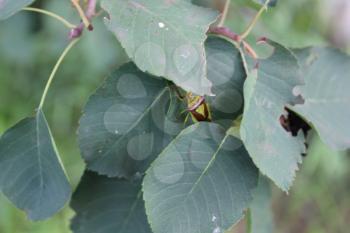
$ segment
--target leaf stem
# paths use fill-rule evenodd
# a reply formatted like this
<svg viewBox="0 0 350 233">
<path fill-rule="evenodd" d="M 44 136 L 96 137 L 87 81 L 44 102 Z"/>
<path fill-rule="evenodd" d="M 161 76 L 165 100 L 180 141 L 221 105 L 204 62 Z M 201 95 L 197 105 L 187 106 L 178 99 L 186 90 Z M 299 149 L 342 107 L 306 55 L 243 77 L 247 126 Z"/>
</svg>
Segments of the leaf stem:
<svg viewBox="0 0 350 233">
<path fill-rule="evenodd" d="M 38 109 L 40 110 L 43 107 L 47 94 L 52 82 L 55 75 L 60 65 L 67 54 L 70 50 L 79 40 L 80 39 L 75 39 L 71 41 L 65 49 L 55 65 L 50 75 L 46 85 L 43 93 L 41 99 Z"/>
<path fill-rule="evenodd" d="M 89 20 L 90 19 L 94 16 L 96 15 L 96 4 L 97 4 L 96 0 L 88 0 L 86 11 L 86 16 Z"/>
<path fill-rule="evenodd" d="M 267 10 L 269 2 L 270 2 L 270 0 L 266 0 L 265 3 L 260 9 L 251 22 L 248 26 L 247 28 L 240 36 L 242 40 L 246 38 L 250 33 L 258 21 L 264 11 Z"/>
<path fill-rule="evenodd" d="M 228 12 L 230 5 L 231 0 L 226 0 L 223 10 L 220 20 L 220 21 L 217 26 L 218 27 L 222 27 L 224 24 L 227 17 Z"/>
<path fill-rule="evenodd" d="M 219 35 L 220 35 L 229 39 L 236 42 L 241 42 L 241 40 L 240 35 L 236 34 L 236 33 L 231 31 L 228 27 L 210 27 L 208 33 Z"/>
<path fill-rule="evenodd" d="M 87 17 L 84 11 L 80 5 L 79 2 L 79 0 L 71 0 L 71 1 L 73 5 L 76 9 L 78 12 L 83 23 L 86 28 L 91 28 L 90 20 Z"/>
<path fill-rule="evenodd" d="M 247 215 L 246 220 L 247 218 L 246 223 L 246 232 L 248 233 L 252 233 L 252 223 L 251 214 L 251 210 L 250 208 L 247 210 L 246 217 Z"/>
<path fill-rule="evenodd" d="M 89 26 L 86 28 L 90 31 L 94 30 L 93 29 L 93 27 L 90 21 L 92 17 L 96 16 L 96 4 L 97 4 L 96 0 L 87 0 L 87 6 L 83 17 L 87 19 L 89 22 Z M 69 33 L 69 38 L 72 39 L 79 38 L 82 34 L 84 30 L 85 25 L 84 22 L 81 22 L 78 26 L 72 29 Z M 78 4 L 80 8 L 81 9 L 80 5 Z M 73 1 L 75 0 L 71 0 Z"/>
<path fill-rule="evenodd" d="M 30 7 L 26 7 L 21 10 L 27 11 L 40 13 L 51 17 L 56 19 L 62 23 L 67 27 L 71 29 L 76 27 L 77 26 L 69 22 L 61 16 L 49 11 L 37 8 Z"/>
<path fill-rule="evenodd" d="M 243 47 L 248 54 L 255 60 L 259 59 L 258 58 L 258 56 L 254 49 L 252 48 L 248 42 L 244 41 L 242 41 Z"/>
</svg>

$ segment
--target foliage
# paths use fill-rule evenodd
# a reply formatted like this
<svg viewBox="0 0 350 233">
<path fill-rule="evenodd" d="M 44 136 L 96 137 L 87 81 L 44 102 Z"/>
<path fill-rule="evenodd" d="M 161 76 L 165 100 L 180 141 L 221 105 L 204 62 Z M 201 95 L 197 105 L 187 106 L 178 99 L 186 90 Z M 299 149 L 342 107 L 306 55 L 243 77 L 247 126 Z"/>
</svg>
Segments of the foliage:
<svg viewBox="0 0 350 233">
<path fill-rule="evenodd" d="M 341 150 L 349 148 L 350 130 L 347 123 L 350 114 L 344 107 L 350 98 L 346 90 L 349 86 L 348 77 L 349 57 L 337 50 L 328 48 L 309 48 L 292 50 L 267 39 L 262 39 L 272 51 L 267 58 L 261 60 L 246 39 L 267 5 L 275 5 L 275 1 L 262 2 L 262 8 L 244 33 L 237 35 L 221 25 L 225 18 L 217 18 L 217 11 L 195 5 L 188 0 L 160 1 L 137 0 L 119 1 L 104 0 L 101 5 L 107 15 L 105 22 L 108 29 L 114 33 L 131 61 L 113 70 L 101 87 L 89 98 L 80 121 L 78 135 L 81 152 L 86 165 L 86 171 L 70 203 L 76 214 L 71 226 L 74 232 L 95 232 L 100 229 L 104 232 L 177 232 L 182 233 L 197 232 L 218 233 L 228 229 L 242 218 L 246 209 L 250 208 L 252 231 L 259 225 L 271 228 L 269 215 L 263 223 L 256 222 L 259 207 L 268 207 L 270 193 L 266 180 L 258 184 L 258 176 L 266 175 L 280 188 L 286 192 L 290 189 L 303 154 L 307 153 L 305 145 L 308 131 L 301 126 L 308 124 L 318 132 L 325 143 L 334 148 Z M 31 220 L 42 220 L 51 216 L 64 206 L 70 195 L 70 188 L 43 110 L 47 93 L 58 68 L 67 53 L 94 24 L 96 1 L 86 1 L 82 8 L 77 1 L 72 0 L 82 19 L 80 24 L 74 25 L 51 12 L 44 13 L 58 19 L 69 28 L 70 43 L 54 67 L 34 117 L 24 119 L 4 133 L 0 139 L 0 189 L 13 204 L 26 211 Z M 0 1 L 0 19 L 4 19 L 19 11 L 32 1 Z"/>
<path fill-rule="evenodd" d="M 80 122 L 79 133 L 79 139 L 82 155 L 86 162 L 89 169 L 108 176 L 113 177 L 117 176 L 130 178 L 137 173 L 144 173 L 157 154 L 159 154 L 163 149 L 183 128 L 183 118 L 178 112 L 181 106 L 181 102 L 174 96 L 175 94 L 171 87 L 165 80 L 161 80 L 141 72 L 137 68 L 132 62 L 124 65 L 111 75 L 89 100 L 86 107 Z"/>
<path fill-rule="evenodd" d="M 1 174 L 0 186 L 2 191 L 17 207 L 26 211 L 30 219 L 34 220 L 38 220 L 49 217 L 59 210 L 69 198 L 71 192 L 68 181 L 57 153 L 57 150 L 48 127 L 45 117 L 42 111 L 38 110 L 34 117 L 24 119 L 2 135 L 0 143 L 0 168 Z M 7 181 L 12 180 L 12 182 Z"/>
<path fill-rule="evenodd" d="M 148 170 L 143 183 L 144 198 L 146 205 L 146 211 L 153 232 L 208 232 L 215 231 L 219 232 L 230 227 L 234 221 L 235 222 L 242 218 L 243 211 L 251 200 L 251 189 L 255 187 L 257 183 L 258 172 L 249 157 L 240 140 L 227 134 L 220 126 L 212 123 L 201 122 L 193 125 L 181 132 L 158 157 Z"/>
<path fill-rule="evenodd" d="M 77 214 L 72 221 L 72 230 L 75 232 L 87 233 L 91 232 L 92 233 L 100 231 L 103 229 L 103 232 L 116 232 L 125 233 L 130 232 L 151 233 L 151 230 L 148 224 L 143 201 L 140 189 L 141 187 L 141 180 L 135 180 L 135 182 L 130 182 L 124 179 L 118 178 L 108 178 L 105 176 L 100 176 L 93 172 L 86 171 L 72 199 L 71 205 Z M 96 190 L 96 192 L 90 192 L 91 189 Z"/>
<path fill-rule="evenodd" d="M 22 9 L 24 7 L 34 2 L 36 0 L 20 0 L 16 1 L 6 0 L 1 0 L 0 3 L 0 20 L 2 20 L 6 19 Z"/>
<path fill-rule="evenodd" d="M 171 1 L 155 0 L 151 1 L 119 0 L 115 1 L 109 0 L 103 0 L 102 7 L 109 13 L 110 19 L 106 23 L 108 27 L 117 37 L 125 49 L 129 56 L 142 71 L 146 71 L 152 74 L 165 77 L 185 89 L 196 93 L 200 95 L 210 94 L 211 83 L 207 80 L 206 69 L 206 64 L 204 43 L 209 25 L 214 22 L 217 16 L 216 12 L 196 6 L 186 1 Z M 188 23 L 181 23 L 185 20 Z"/>
<path fill-rule="evenodd" d="M 350 58 L 346 55 L 333 48 L 312 48 L 305 51 L 307 54 L 302 55 L 300 60 L 304 66 L 305 85 L 295 87 L 294 91 L 296 95 L 300 95 L 304 99 L 305 103 L 295 105 L 292 109 L 300 114 L 312 124 L 318 132 L 322 140 L 334 149 L 344 150 L 350 147 L 350 141 L 348 123 L 348 119 L 350 119 L 350 112 L 349 108 L 345 107 L 350 98 L 350 94 L 347 88 L 350 83 L 348 76 L 350 69 Z M 342 114 L 333 114 L 340 110 Z"/>
<path fill-rule="evenodd" d="M 302 84 L 298 62 L 292 53 L 287 49 L 275 43 L 270 42 L 274 49 L 273 55 L 266 59 L 259 61 L 259 68 L 252 70 L 248 76 L 244 86 L 244 92 L 245 106 L 240 133 L 243 140 L 248 151 L 261 172 L 269 177 L 280 187 L 286 192 L 291 185 L 295 175 L 298 165 L 301 161 L 301 154 L 305 152 L 304 137 L 301 133 L 295 137 L 285 130 L 280 122 L 280 117 L 285 115 L 285 105 L 295 103 L 297 97 L 293 95 L 292 91 L 295 86 Z"/>
</svg>

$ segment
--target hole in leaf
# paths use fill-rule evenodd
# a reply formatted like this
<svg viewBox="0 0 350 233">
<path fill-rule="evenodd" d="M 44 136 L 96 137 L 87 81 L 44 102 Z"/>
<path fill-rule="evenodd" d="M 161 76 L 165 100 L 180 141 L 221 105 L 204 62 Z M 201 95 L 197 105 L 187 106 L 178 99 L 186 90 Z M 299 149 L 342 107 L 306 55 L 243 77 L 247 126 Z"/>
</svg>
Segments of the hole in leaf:
<svg viewBox="0 0 350 233">
<path fill-rule="evenodd" d="M 309 124 L 305 121 L 302 118 L 292 111 L 286 108 L 285 109 L 288 115 L 281 115 L 280 118 L 280 122 L 282 126 L 287 132 L 291 132 L 292 136 L 297 136 L 299 131 L 302 130 L 306 138 L 308 132 L 311 128 Z"/>
<path fill-rule="evenodd" d="M 311 126 L 304 120 L 302 118 L 292 111 L 286 108 L 285 109 L 285 110 L 287 114 L 285 115 L 281 115 L 280 118 L 280 122 L 283 128 L 288 132 L 289 132 L 295 137 L 297 136 L 299 131 L 302 130 L 303 133 L 305 138 L 307 138 L 307 136 L 310 129 L 311 131 Z M 308 147 L 308 145 L 305 141 L 305 145 L 307 149 Z M 306 153 L 303 153 L 302 156 L 306 157 Z"/>
</svg>

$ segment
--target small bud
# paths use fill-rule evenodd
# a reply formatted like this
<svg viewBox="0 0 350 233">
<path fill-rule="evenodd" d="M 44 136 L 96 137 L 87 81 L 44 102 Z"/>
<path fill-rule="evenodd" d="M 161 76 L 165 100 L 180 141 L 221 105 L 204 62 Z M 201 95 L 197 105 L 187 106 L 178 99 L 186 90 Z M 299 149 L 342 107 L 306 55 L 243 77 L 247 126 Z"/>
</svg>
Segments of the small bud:
<svg viewBox="0 0 350 233">
<path fill-rule="evenodd" d="M 72 29 L 71 29 L 69 33 L 69 38 L 72 39 L 77 38 L 81 35 L 81 31 L 76 28 Z"/>
</svg>

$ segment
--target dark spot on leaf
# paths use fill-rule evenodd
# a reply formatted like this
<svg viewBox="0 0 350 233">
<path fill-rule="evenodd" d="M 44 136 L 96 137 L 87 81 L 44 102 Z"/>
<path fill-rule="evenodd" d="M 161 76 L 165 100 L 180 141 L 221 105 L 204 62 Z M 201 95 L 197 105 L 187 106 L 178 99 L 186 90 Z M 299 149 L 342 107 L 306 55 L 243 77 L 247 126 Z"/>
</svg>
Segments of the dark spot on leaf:
<svg viewBox="0 0 350 233">
<path fill-rule="evenodd" d="M 297 136 L 299 131 L 302 130 L 306 138 L 308 132 L 311 128 L 310 125 L 295 113 L 290 110 L 286 108 L 285 109 L 287 112 L 287 116 L 283 115 L 280 118 L 280 122 L 283 127 L 287 132 L 292 132 L 290 133 L 294 136 Z"/>
<path fill-rule="evenodd" d="M 308 133 L 311 128 L 311 126 L 299 116 L 297 114 L 290 110 L 286 108 L 285 109 L 287 112 L 287 116 L 283 115 L 280 116 L 280 122 L 282 126 L 287 132 L 291 132 L 292 136 L 296 137 L 297 136 L 299 131 L 302 130 L 305 137 L 306 138 Z M 302 156 L 306 157 L 306 153 L 302 153 Z M 308 145 L 305 141 L 305 145 L 307 149 L 308 147 Z"/>
</svg>

